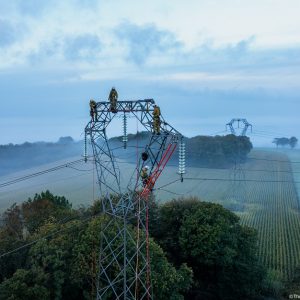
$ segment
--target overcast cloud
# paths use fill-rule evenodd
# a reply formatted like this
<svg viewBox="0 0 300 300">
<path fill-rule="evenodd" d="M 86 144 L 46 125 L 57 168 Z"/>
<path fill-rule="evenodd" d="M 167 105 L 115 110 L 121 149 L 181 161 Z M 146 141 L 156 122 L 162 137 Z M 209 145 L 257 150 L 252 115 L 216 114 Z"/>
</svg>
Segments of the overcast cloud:
<svg viewBox="0 0 300 300">
<path fill-rule="evenodd" d="M 101 1 L 93 0 L 77 1 L 0 0 L 0 100 L 1 132 L 0 143 L 46 140 L 69 134 L 79 139 L 88 117 L 88 98 L 106 99 L 111 86 L 116 86 L 121 98 L 154 98 L 161 105 L 165 119 L 171 119 L 186 135 L 211 134 L 224 129 L 224 124 L 234 117 L 245 117 L 258 129 L 266 128 L 278 132 L 278 119 L 286 135 L 298 135 L 296 129 L 300 125 L 297 116 L 300 106 L 299 96 L 300 68 L 300 2 L 295 0 L 256 0 L 252 1 L 232 0 L 225 1 L 213 0 L 183 2 L 179 0 L 154 1 L 120 0 Z M 35 130 L 42 122 L 45 117 L 45 126 Z M 189 126 L 188 120 L 193 120 L 193 125 Z M 11 129 L 8 133 L 5 129 L 7 125 Z"/>
</svg>

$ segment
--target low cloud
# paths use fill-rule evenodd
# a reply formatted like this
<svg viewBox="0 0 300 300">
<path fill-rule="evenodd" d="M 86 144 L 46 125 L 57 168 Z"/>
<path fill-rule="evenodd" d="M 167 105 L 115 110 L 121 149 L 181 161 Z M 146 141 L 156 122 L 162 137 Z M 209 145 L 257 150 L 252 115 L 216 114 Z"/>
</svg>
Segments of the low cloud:
<svg viewBox="0 0 300 300">
<path fill-rule="evenodd" d="M 238 43 L 231 45 L 233 44 L 228 45 L 223 51 L 229 56 L 232 58 L 230 59 L 237 59 L 241 58 L 249 53 L 251 44 L 255 41 L 255 36 L 252 36 L 247 39 L 241 40 L 237 42 Z"/>
<path fill-rule="evenodd" d="M 0 20 L 0 47 L 4 47 L 8 46 L 12 44 L 16 41 L 17 37 L 17 34 L 15 26 L 14 26 L 9 22 L 5 20 L 1 19 Z"/>
<path fill-rule="evenodd" d="M 94 60 L 96 56 L 100 53 L 102 46 L 102 44 L 98 36 L 90 34 L 82 34 L 84 35 L 80 35 L 73 37 L 69 37 L 65 38 L 64 43 L 64 57 L 68 60 L 81 60 L 90 62 Z"/>
<path fill-rule="evenodd" d="M 158 52 L 159 53 L 174 49 L 177 49 L 181 47 L 181 43 L 177 41 L 175 35 L 169 31 L 163 30 L 159 30 L 154 24 L 149 24 L 141 26 L 128 22 L 124 22 L 118 26 L 115 31 L 117 37 L 127 45 L 128 49 L 128 58 L 132 61 L 138 65 L 144 64 L 149 57 L 153 54 Z"/>
<path fill-rule="evenodd" d="M 102 48 L 102 44 L 100 40 L 97 35 L 87 34 L 82 34 L 80 35 L 76 35 L 74 36 L 70 35 L 62 37 L 53 37 L 52 39 L 39 44 L 38 48 L 33 50 L 27 57 L 30 63 L 33 64 L 41 63 L 41 62 L 49 60 L 53 60 L 65 62 L 78 62 L 91 63 L 95 61 L 100 53 Z"/>
<path fill-rule="evenodd" d="M 57 2 L 57 0 L 49 0 L 45 1 L 37 0 L 15 0 L 11 1 L 14 2 L 18 11 L 21 13 L 26 15 L 37 16 L 44 12 L 46 12 L 46 9 L 49 8 L 53 7 Z"/>
</svg>

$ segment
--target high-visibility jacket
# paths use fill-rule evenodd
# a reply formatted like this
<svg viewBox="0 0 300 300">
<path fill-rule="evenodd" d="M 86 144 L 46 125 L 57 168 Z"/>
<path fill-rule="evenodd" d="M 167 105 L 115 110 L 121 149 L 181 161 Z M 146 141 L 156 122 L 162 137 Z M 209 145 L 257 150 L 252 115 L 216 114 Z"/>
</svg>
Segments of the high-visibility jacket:
<svg viewBox="0 0 300 300">
<path fill-rule="evenodd" d="M 155 108 L 154 106 L 153 115 L 155 117 L 159 117 L 160 115 L 160 109 L 157 105 Z"/>
<path fill-rule="evenodd" d="M 113 88 L 110 92 L 109 97 L 109 101 L 117 101 L 118 95 L 117 91 L 114 89 Z"/>
<path fill-rule="evenodd" d="M 97 104 L 96 103 L 94 100 L 91 100 L 90 103 L 90 108 L 92 109 L 96 109 Z"/>
<path fill-rule="evenodd" d="M 141 171 L 141 178 L 143 179 L 147 179 L 149 176 L 147 170 L 143 169 Z"/>
</svg>

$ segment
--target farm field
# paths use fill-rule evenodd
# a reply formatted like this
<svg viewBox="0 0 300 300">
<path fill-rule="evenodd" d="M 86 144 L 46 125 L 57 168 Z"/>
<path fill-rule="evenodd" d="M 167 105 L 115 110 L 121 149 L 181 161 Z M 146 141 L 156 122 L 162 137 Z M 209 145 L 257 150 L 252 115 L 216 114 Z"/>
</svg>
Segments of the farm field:
<svg viewBox="0 0 300 300">
<path fill-rule="evenodd" d="M 297 160 L 290 155 L 276 151 L 254 150 L 249 155 L 250 159 L 235 171 L 226 169 L 213 169 L 189 167 L 182 183 L 176 173 L 177 167 L 172 161 L 156 184 L 156 199 L 162 202 L 182 196 L 196 196 L 205 201 L 220 203 L 240 216 L 242 224 L 258 229 L 259 247 L 259 255 L 263 263 L 269 268 L 277 271 L 285 279 L 290 278 L 294 267 L 300 264 L 300 218 L 298 198 L 294 178 L 295 164 L 291 165 L 288 159 Z M 37 193 L 48 189 L 54 194 L 63 195 L 72 202 L 74 207 L 82 205 L 88 206 L 98 197 L 99 191 L 96 181 L 96 173 L 91 163 L 86 164 L 82 162 L 72 168 L 64 168 L 57 172 L 53 172 L 11 185 L 0 188 L 0 211 L 4 210 L 15 202 L 21 202 Z M 0 183 L 29 174 L 41 171 L 79 158 L 73 157 L 68 160 L 64 160 L 16 173 L 0 178 Z M 124 160 L 120 160 L 120 165 L 123 175 L 124 182 L 131 176 L 134 165 L 129 163 Z M 133 161 L 133 157 L 127 157 Z M 235 178 L 235 183 L 231 180 Z"/>
<path fill-rule="evenodd" d="M 14 203 L 20 203 L 35 195 L 35 193 L 39 193 L 43 191 L 48 190 L 57 195 L 64 196 L 72 202 L 74 208 L 81 206 L 90 206 L 95 199 L 99 198 L 99 190 L 97 182 L 96 170 L 91 162 L 86 163 L 83 161 L 77 164 L 62 168 L 57 171 L 51 172 L 9 185 L 0 187 L 0 213 L 9 207 Z M 0 185 L 31 174 L 39 173 L 57 166 L 66 164 L 72 161 L 78 160 L 83 157 L 71 157 L 67 160 L 63 160 L 18 172 L 5 176 L 0 177 Z M 132 174 L 133 165 L 120 160 L 122 168 L 122 174 L 123 178 L 129 178 Z"/>
<path fill-rule="evenodd" d="M 294 267 L 300 264 L 300 220 L 299 205 L 296 187 L 294 183 L 293 170 L 296 168 L 290 164 L 288 156 L 284 153 L 269 151 L 253 150 L 250 154 L 251 159 L 242 166 L 242 170 L 236 170 L 236 176 L 237 182 L 228 181 L 234 177 L 234 172 L 226 170 L 198 169 L 188 168 L 187 180 L 182 184 L 171 185 L 164 188 L 170 191 L 160 191 L 163 200 L 167 198 L 167 194 L 195 195 L 206 201 L 217 202 L 234 211 L 240 216 L 242 224 L 256 228 L 258 231 L 259 245 L 259 255 L 264 265 L 270 269 L 275 270 L 285 279 L 292 277 Z M 195 178 L 204 178 L 204 180 L 198 180 Z M 208 179 L 221 179 L 219 180 L 206 180 Z M 190 180 L 188 178 L 194 178 Z"/>
<path fill-rule="evenodd" d="M 281 149 L 278 151 L 285 153 L 288 157 L 291 162 L 292 162 L 291 165 L 293 173 L 296 189 L 297 189 L 298 197 L 299 199 L 300 191 L 300 150 L 282 149 L 281 151 Z"/>
<path fill-rule="evenodd" d="M 239 214 L 243 224 L 254 227 L 258 230 L 259 243 L 259 255 L 264 264 L 268 267 L 277 271 L 286 279 L 291 277 L 295 266 L 299 265 L 300 261 L 300 222 L 299 205 L 297 193 L 293 178 L 292 168 L 287 156 L 285 154 L 265 152 L 254 153 L 250 156 L 266 160 L 258 160 L 249 168 L 256 169 L 270 170 L 267 172 L 246 172 L 246 179 L 255 180 L 268 181 L 270 182 L 247 182 L 246 189 L 245 211 Z"/>
</svg>

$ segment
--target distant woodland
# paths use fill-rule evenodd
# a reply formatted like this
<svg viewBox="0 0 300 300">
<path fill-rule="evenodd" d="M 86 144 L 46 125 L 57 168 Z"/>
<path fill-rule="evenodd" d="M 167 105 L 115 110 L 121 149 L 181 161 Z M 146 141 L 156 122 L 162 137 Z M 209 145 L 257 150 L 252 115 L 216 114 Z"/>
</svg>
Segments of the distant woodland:
<svg viewBox="0 0 300 300">
<path fill-rule="evenodd" d="M 62 137 L 56 143 L 46 142 L 39 142 L 31 143 L 0 145 L 0 176 L 14 172 L 41 165 L 76 156 L 83 156 L 83 141 L 76 142 L 70 137 Z M 229 167 L 238 160 L 242 162 L 246 160 L 247 154 L 252 150 L 252 145 L 248 137 L 242 136 L 236 136 L 231 134 L 224 136 L 198 136 L 185 139 L 186 143 L 187 165 L 198 165 L 212 167 Z M 128 134 L 130 148 L 127 149 L 127 153 L 135 151 L 134 147 L 138 138 L 139 146 L 146 145 L 149 135 L 147 132 L 140 132 L 137 134 Z M 122 137 L 117 137 L 110 139 L 113 148 L 122 145 Z M 177 159 L 177 152 L 173 159 Z"/>
<path fill-rule="evenodd" d="M 297 138 L 293 136 L 294 137 L 289 138 L 283 137 L 279 138 L 275 138 L 272 143 L 274 143 L 277 147 L 280 146 L 290 146 L 292 149 L 295 148 L 298 142 L 298 139 Z"/>
<path fill-rule="evenodd" d="M 252 144 L 247 136 L 236 136 L 231 134 L 224 136 L 198 136 L 188 139 L 187 140 L 187 155 L 195 160 L 199 163 L 206 166 L 210 167 L 225 166 L 229 166 L 236 162 L 245 162 L 248 154 L 251 150 L 253 148 Z"/>
<path fill-rule="evenodd" d="M 54 143 L 50 142 L 38 142 L 32 143 L 26 142 L 22 144 L 14 144 L 0 145 L 0 176 L 8 174 L 13 172 L 18 171 L 48 163 L 54 162 L 58 160 L 63 159 L 82 154 L 83 148 L 82 142 L 74 142 L 71 137 L 63 137 L 58 140 L 59 141 Z"/>
<path fill-rule="evenodd" d="M 187 164 L 211 167 L 229 167 L 236 162 L 245 162 L 248 154 L 253 147 L 253 146 L 248 136 L 236 136 L 232 134 L 222 136 L 201 136 L 201 135 L 190 138 L 185 138 L 186 148 Z M 136 135 L 132 134 L 128 136 L 130 142 L 134 142 L 138 138 L 141 142 L 145 142 L 149 138 L 149 133 L 145 132 L 140 132 Z M 116 137 L 111 140 L 121 142 L 123 137 Z"/>
</svg>

